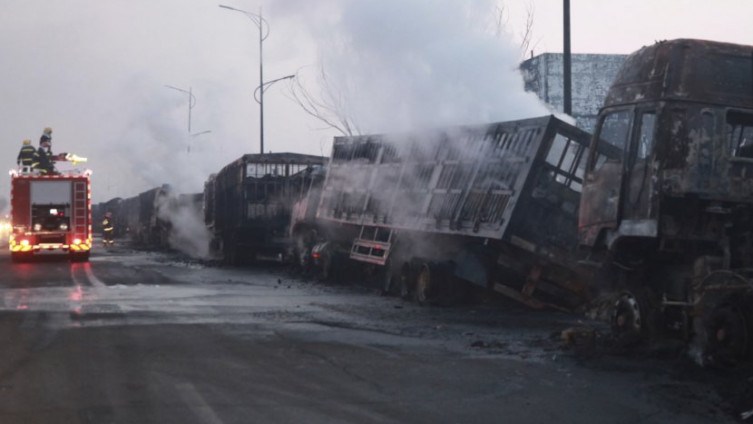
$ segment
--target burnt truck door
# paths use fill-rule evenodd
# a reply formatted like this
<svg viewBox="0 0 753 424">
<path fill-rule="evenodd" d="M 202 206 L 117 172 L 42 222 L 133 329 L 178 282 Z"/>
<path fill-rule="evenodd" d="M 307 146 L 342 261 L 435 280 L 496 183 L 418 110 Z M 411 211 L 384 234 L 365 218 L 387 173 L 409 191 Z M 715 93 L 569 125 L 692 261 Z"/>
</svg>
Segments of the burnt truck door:
<svg viewBox="0 0 753 424">
<path fill-rule="evenodd" d="M 633 110 L 625 108 L 606 111 L 602 115 L 591 143 L 590 156 L 585 177 L 581 199 L 579 219 L 579 235 L 580 243 L 589 246 L 594 246 L 603 229 L 607 228 L 616 229 L 620 216 L 620 206 L 623 193 L 623 182 L 627 171 L 625 162 L 628 151 Z"/>
<path fill-rule="evenodd" d="M 647 221 L 650 217 L 650 198 L 652 179 L 652 170 L 651 161 L 655 136 L 656 112 L 652 110 L 636 110 L 635 121 L 626 169 L 626 180 L 624 198 L 621 209 L 620 233 L 625 235 L 644 236 L 656 236 L 656 227 L 655 223 Z"/>
</svg>

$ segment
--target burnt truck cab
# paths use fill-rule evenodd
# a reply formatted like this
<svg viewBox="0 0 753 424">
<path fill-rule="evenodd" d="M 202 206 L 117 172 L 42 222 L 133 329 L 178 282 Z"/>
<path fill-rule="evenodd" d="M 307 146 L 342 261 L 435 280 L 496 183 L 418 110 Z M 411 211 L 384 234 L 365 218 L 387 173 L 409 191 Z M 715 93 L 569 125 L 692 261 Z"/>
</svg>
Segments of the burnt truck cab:
<svg viewBox="0 0 753 424">
<path fill-rule="evenodd" d="M 702 362 L 733 362 L 753 357 L 753 344 L 747 335 L 753 334 L 753 131 L 753 47 L 708 41 L 684 39 L 660 42 L 637 51 L 628 58 L 609 91 L 593 137 L 582 190 L 579 219 L 579 243 L 587 248 L 590 263 L 599 265 L 599 277 L 591 285 L 612 301 L 611 324 L 615 340 L 628 342 L 665 335 L 694 342 Z"/>
<path fill-rule="evenodd" d="M 753 47 L 700 40 L 681 39 L 661 42 L 643 48 L 629 56 L 608 93 L 591 144 L 580 205 L 579 242 L 594 250 L 610 251 L 618 257 L 649 257 L 657 253 L 674 253 L 700 255 L 711 254 L 725 257 L 729 264 L 750 266 L 753 261 L 753 147 Z"/>
</svg>

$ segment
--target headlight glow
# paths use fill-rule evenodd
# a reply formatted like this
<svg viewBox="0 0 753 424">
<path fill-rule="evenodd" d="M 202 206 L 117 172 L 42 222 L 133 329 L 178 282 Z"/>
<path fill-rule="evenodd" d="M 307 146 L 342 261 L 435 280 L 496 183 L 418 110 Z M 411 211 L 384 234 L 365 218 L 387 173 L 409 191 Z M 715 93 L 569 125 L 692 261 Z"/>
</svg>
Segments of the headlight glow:
<svg viewBox="0 0 753 424">
<path fill-rule="evenodd" d="M 60 223 L 59 229 L 64 231 L 68 229 L 68 225 L 64 223 L 62 223 L 61 225 Z"/>
</svg>

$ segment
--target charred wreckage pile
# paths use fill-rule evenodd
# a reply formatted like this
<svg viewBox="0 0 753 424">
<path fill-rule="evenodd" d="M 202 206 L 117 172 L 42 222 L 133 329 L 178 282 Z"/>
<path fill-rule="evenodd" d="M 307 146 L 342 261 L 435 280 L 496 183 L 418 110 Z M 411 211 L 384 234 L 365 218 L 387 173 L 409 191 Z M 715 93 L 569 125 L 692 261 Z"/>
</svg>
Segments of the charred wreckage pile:
<svg viewBox="0 0 753 424">
<path fill-rule="evenodd" d="M 673 40 L 642 48 L 628 58 L 608 93 L 593 136 L 552 116 L 415 133 L 336 137 L 330 158 L 289 153 L 246 155 L 209 177 L 203 193 L 176 196 L 164 185 L 129 199 L 114 199 L 95 208 L 112 211 L 120 229 L 143 243 L 166 244 L 171 226 L 159 209 L 167 207 L 189 207 L 204 215 L 204 223 L 212 237 L 211 250 L 232 265 L 264 257 L 284 258 L 334 279 L 365 268 L 381 276 L 385 290 L 424 303 L 444 303 L 472 285 L 495 291 L 536 308 L 576 309 L 598 297 L 611 299 L 611 324 L 615 339 L 627 342 L 654 337 L 671 337 L 701 344 L 705 361 L 735 362 L 753 358 L 753 102 L 753 47 L 697 40 Z"/>
</svg>

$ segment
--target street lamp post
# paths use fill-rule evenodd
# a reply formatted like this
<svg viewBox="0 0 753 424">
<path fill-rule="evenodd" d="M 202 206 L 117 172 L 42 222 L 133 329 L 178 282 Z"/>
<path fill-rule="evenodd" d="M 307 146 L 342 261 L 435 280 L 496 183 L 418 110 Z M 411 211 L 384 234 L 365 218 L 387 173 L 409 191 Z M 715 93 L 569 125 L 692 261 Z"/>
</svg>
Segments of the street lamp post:
<svg viewBox="0 0 753 424">
<path fill-rule="evenodd" d="M 219 7 L 234 11 L 241 12 L 254 22 L 257 26 L 259 30 L 259 87 L 264 87 L 263 74 L 263 42 L 269 34 L 269 26 L 266 20 L 263 19 L 261 6 L 258 14 L 220 4 Z M 263 91 L 262 89 L 258 102 L 260 105 L 260 153 L 264 154 L 264 118 L 263 95 Z"/>
<path fill-rule="evenodd" d="M 192 89 L 190 86 L 188 90 L 181 89 L 170 85 L 165 85 L 165 87 L 182 92 L 188 94 L 188 132 L 190 135 L 191 129 L 191 112 L 196 103 L 196 98 L 192 93 Z"/>
</svg>

